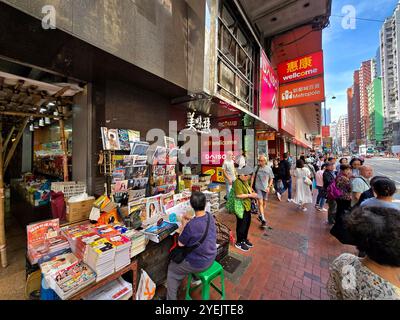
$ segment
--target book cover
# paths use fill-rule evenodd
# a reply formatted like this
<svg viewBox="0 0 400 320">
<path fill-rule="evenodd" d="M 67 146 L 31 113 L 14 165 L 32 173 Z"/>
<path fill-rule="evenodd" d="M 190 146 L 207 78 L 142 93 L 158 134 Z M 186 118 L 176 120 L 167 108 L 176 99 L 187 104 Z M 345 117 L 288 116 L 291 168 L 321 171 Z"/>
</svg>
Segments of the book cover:
<svg viewBox="0 0 400 320">
<path fill-rule="evenodd" d="M 146 156 L 147 154 L 147 150 L 148 150 L 150 145 L 149 144 L 148 142 L 140 141 L 136 141 L 132 143 L 131 154 L 132 155 Z"/>
</svg>

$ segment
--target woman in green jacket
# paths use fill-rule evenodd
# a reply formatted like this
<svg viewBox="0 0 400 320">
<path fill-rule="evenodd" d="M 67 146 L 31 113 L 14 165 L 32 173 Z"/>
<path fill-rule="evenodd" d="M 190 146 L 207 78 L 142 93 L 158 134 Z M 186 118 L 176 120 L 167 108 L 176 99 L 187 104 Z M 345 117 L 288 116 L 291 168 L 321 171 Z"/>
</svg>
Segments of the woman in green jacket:
<svg viewBox="0 0 400 320">
<path fill-rule="evenodd" d="M 235 247 L 243 251 L 249 251 L 249 248 L 253 247 L 253 245 L 248 238 L 248 234 L 251 222 L 251 199 L 257 199 L 257 195 L 254 191 L 249 184 L 249 182 L 253 173 L 253 169 L 249 166 L 245 166 L 244 168 L 238 170 L 238 179 L 234 181 L 233 187 L 235 194 L 236 198 L 241 199 L 244 209 L 243 217 L 239 218 L 236 214 L 237 221 L 236 230 L 236 242 Z"/>
</svg>

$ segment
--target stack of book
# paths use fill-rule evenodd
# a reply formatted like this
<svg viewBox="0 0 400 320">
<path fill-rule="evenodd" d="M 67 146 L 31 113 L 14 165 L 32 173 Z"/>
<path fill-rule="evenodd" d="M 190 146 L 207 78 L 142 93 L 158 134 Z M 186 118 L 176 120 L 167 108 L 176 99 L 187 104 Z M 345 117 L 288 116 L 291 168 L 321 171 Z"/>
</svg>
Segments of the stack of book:
<svg viewBox="0 0 400 320">
<path fill-rule="evenodd" d="M 55 287 L 51 286 L 57 294 L 62 300 L 66 300 L 96 280 L 96 274 L 84 263 L 80 262 L 80 263 L 72 265 L 62 270 L 55 274 L 54 279 L 54 286 Z"/>
<path fill-rule="evenodd" d="M 146 237 L 144 233 L 139 231 L 134 230 L 130 230 L 123 234 L 131 240 L 130 257 L 132 258 L 137 255 L 146 250 Z"/>
<path fill-rule="evenodd" d="M 90 224 L 79 224 L 81 225 L 72 226 L 68 226 L 61 228 L 62 233 L 64 234 L 68 241 L 71 247 L 72 252 L 76 253 L 77 249 L 78 239 L 83 236 L 84 236 L 93 232 L 93 229 Z"/>
<path fill-rule="evenodd" d="M 94 292 L 83 298 L 83 300 L 127 300 L 132 297 L 133 292 L 131 283 L 127 282 L 120 277 L 116 280 L 108 283 L 100 288 Z"/>
<path fill-rule="evenodd" d="M 130 258 L 130 253 L 131 243 L 130 239 L 122 235 L 113 235 L 109 236 L 105 236 L 115 248 L 115 270 L 118 271 L 129 265 L 131 263 Z"/>
<path fill-rule="evenodd" d="M 115 261 L 114 263 L 116 249 L 114 245 L 104 237 L 91 243 L 88 248 L 87 260 L 87 264 L 96 272 L 97 276 L 96 281 L 99 281 L 114 273 L 115 267 Z"/>
<path fill-rule="evenodd" d="M 75 254 L 79 259 L 85 261 L 83 262 L 87 262 L 88 252 L 89 245 L 93 242 L 100 239 L 101 238 L 97 233 L 93 232 L 82 236 L 77 239 L 77 242 L 75 250 Z"/>
</svg>

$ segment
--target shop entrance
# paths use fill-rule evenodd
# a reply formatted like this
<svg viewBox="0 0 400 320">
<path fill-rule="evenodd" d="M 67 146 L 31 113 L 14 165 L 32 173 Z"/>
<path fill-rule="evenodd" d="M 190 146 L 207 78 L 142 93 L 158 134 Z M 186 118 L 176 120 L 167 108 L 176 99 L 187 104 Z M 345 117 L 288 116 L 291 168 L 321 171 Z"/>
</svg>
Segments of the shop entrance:
<svg viewBox="0 0 400 320">
<path fill-rule="evenodd" d="M 68 181 L 72 174 L 72 119 L 74 111 L 75 96 L 84 90 L 76 83 L 71 83 L 60 77 L 41 71 L 0 60 L 0 193 L 4 192 L 4 203 L 0 198 L 0 248 L 5 245 L 5 222 L 12 218 L 16 218 L 20 226 L 24 228 L 29 223 L 51 217 L 50 202 L 50 187 L 52 182 L 59 181 Z M 13 69 L 17 73 L 10 73 Z"/>
</svg>

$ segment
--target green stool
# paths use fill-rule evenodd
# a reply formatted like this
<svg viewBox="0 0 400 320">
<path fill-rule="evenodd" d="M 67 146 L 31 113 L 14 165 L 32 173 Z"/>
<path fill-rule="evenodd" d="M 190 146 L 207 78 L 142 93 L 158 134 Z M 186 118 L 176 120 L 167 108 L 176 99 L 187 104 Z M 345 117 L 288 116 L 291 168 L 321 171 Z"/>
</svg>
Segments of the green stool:
<svg viewBox="0 0 400 320">
<path fill-rule="evenodd" d="M 199 273 L 189 274 L 188 279 L 186 293 L 186 300 L 192 300 L 191 293 L 199 287 L 202 286 L 202 300 L 209 300 L 210 296 L 210 285 L 221 295 L 221 300 L 225 300 L 224 272 L 223 268 L 218 262 L 214 261 L 212 265 L 207 269 Z M 201 284 L 191 288 L 191 282 L 194 275 L 201 280 Z M 220 277 L 221 285 L 221 290 L 211 282 L 218 277 Z"/>
</svg>

